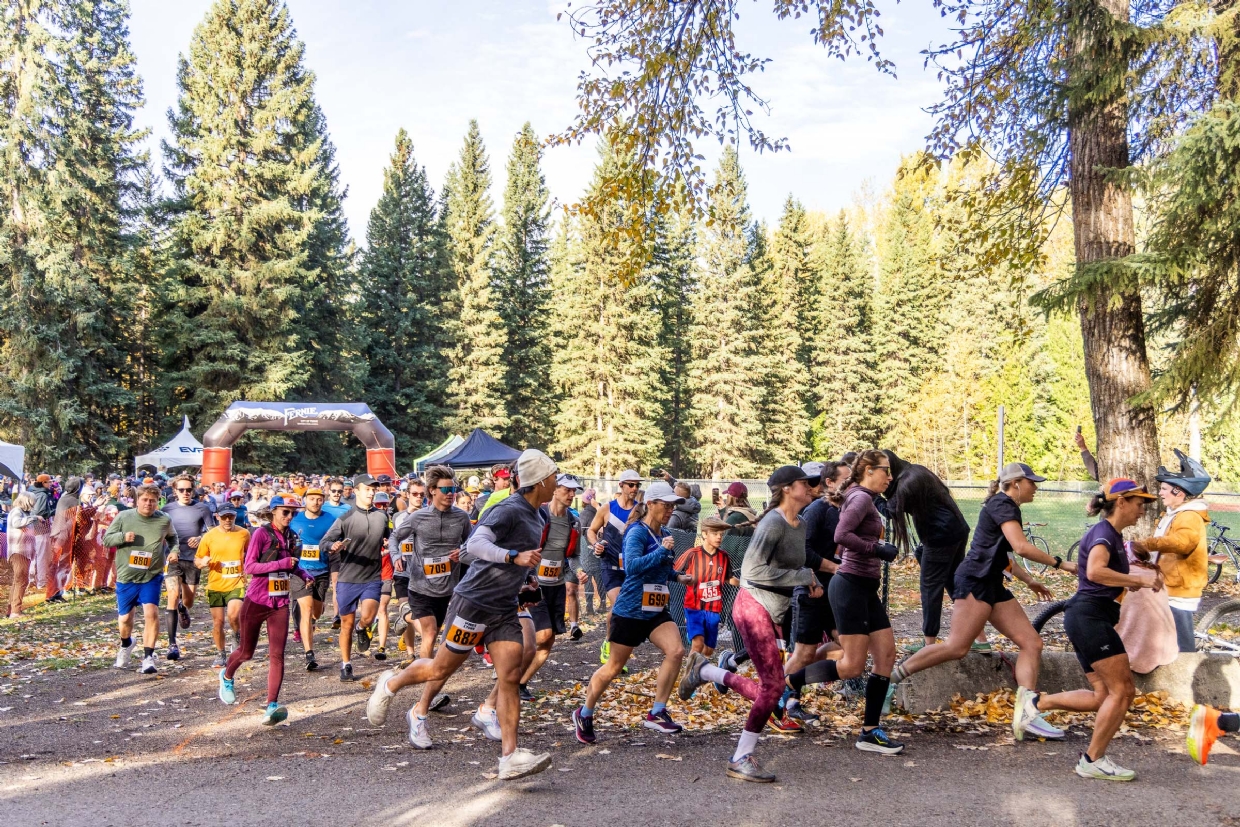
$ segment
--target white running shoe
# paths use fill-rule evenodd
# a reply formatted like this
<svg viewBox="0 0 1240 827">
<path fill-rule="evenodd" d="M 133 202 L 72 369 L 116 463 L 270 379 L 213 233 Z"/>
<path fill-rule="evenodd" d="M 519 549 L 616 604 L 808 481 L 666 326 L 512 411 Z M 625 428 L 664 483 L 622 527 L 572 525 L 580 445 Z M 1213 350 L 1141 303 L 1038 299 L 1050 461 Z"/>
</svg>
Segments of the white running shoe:
<svg viewBox="0 0 1240 827">
<path fill-rule="evenodd" d="M 426 719 L 419 718 L 412 707 L 407 713 L 407 719 L 409 726 L 409 741 L 414 748 L 424 750 L 432 748 L 433 744 L 428 731 Z"/>
<path fill-rule="evenodd" d="M 1024 687 L 1018 687 L 1014 704 L 1012 730 L 1015 740 L 1020 741 L 1024 738 L 1029 713 L 1028 692 Z"/>
<path fill-rule="evenodd" d="M 396 670 L 390 669 L 385 671 L 377 678 L 376 683 L 366 707 L 367 720 L 374 726 L 380 726 L 384 724 L 388 714 L 388 710 L 394 693 L 387 689 L 387 682 L 396 675 Z"/>
<path fill-rule="evenodd" d="M 536 774 L 542 772 L 550 767 L 552 763 L 550 754 L 545 753 L 540 755 L 536 755 L 529 751 L 518 747 L 510 755 L 500 758 L 498 766 L 498 776 L 500 780 L 512 780 Z"/>
<path fill-rule="evenodd" d="M 476 711 L 471 720 L 472 725 L 482 731 L 486 738 L 495 741 L 501 741 L 502 737 L 496 710 L 493 709 L 484 717 L 480 710 Z"/>
<path fill-rule="evenodd" d="M 1075 769 L 1076 774 L 1084 778 L 1117 781 L 1131 781 L 1135 779 L 1136 775 L 1135 771 L 1120 767 L 1111 762 L 1107 755 L 1094 762 L 1090 762 L 1083 753 Z"/>
<path fill-rule="evenodd" d="M 127 647 L 123 646 L 119 647 L 117 656 L 113 668 L 122 669 L 127 667 L 135 645 L 132 643 Z"/>
<path fill-rule="evenodd" d="M 1027 718 L 1025 726 L 1025 730 L 1026 734 L 1038 738 L 1050 740 L 1061 740 L 1065 738 L 1065 732 L 1046 721 L 1041 714 L 1035 712 L 1032 716 Z"/>
<path fill-rule="evenodd" d="M 144 657 L 141 665 L 138 671 L 141 674 L 152 675 L 157 673 L 154 655 Z"/>
</svg>

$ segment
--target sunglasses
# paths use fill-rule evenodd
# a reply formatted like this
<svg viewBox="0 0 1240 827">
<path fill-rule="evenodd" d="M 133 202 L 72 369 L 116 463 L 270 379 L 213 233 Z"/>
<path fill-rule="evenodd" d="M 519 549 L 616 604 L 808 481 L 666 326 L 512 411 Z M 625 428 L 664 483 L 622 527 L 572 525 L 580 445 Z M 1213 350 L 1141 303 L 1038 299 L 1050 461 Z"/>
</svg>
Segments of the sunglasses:
<svg viewBox="0 0 1240 827">
<path fill-rule="evenodd" d="M 194 488 L 179 487 L 175 489 L 176 493 L 192 493 Z"/>
<path fill-rule="evenodd" d="M 343 489 L 330 489 L 329 493 L 334 494 L 343 494 Z"/>
<path fill-rule="evenodd" d="M 882 471 L 890 476 L 891 470 L 890 466 L 874 466 L 874 470 L 878 471 Z"/>
<path fill-rule="evenodd" d="M 619 484 L 624 487 L 638 488 L 640 484 L 637 482 L 626 482 Z"/>
<path fill-rule="evenodd" d="M 450 487 L 439 486 L 437 490 L 442 494 L 449 495 L 459 493 L 463 490 L 460 486 L 448 486 Z M 413 496 L 421 496 L 420 494 L 416 494 Z"/>
<path fill-rule="evenodd" d="M 295 514 L 295 509 L 287 508 L 276 508 L 273 513 L 278 513 L 286 515 L 291 516 Z"/>
</svg>

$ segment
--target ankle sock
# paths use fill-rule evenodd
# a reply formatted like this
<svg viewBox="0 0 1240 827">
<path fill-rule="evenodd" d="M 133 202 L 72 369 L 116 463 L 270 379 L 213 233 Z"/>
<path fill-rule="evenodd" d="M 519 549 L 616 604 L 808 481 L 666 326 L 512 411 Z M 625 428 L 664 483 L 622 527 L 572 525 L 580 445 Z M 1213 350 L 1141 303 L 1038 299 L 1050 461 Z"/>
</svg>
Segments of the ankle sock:
<svg viewBox="0 0 1240 827">
<path fill-rule="evenodd" d="M 1220 713 L 1218 721 L 1218 725 L 1221 730 L 1227 732 L 1235 732 L 1240 731 L 1240 713 L 1230 712 Z"/>
<path fill-rule="evenodd" d="M 154 647 L 144 647 L 143 651 L 145 657 L 152 657 L 154 653 Z"/>
<path fill-rule="evenodd" d="M 580 709 L 579 713 L 580 717 L 589 718 L 593 717 L 593 709 L 589 707 L 583 705 Z"/>
<path fill-rule="evenodd" d="M 723 684 L 725 683 L 725 676 L 730 673 L 720 667 L 710 664 L 701 666 L 700 675 L 704 682 L 713 682 Z"/>
<path fill-rule="evenodd" d="M 653 706 L 651 713 L 653 715 L 657 715 L 662 712 L 666 710 L 666 703 L 656 702 Z"/>
<path fill-rule="evenodd" d="M 871 728 L 879 726 L 883 707 L 886 698 L 886 694 L 891 682 L 889 678 L 871 673 L 866 686 L 865 706 L 863 722 L 863 726 Z"/>
<path fill-rule="evenodd" d="M 132 637 L 125 637 L 120 640 L 122 647 L 127 648 L 132 647 L 133 643 Z"/>
</svg>

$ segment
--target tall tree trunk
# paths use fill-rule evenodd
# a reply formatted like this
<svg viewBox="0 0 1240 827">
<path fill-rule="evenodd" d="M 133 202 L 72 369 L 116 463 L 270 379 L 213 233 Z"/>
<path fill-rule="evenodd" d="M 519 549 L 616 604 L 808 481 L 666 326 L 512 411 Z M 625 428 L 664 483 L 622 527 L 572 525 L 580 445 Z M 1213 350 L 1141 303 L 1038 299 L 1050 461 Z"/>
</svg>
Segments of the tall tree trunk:
<svg viewBox="0 0 1240 827">
<path fill-rule="evenodd" d="M 1131 193 L 1124 185 L 1108 179 L 1114 172 L 1131 166 L 1126 131 L 1128 114 L 1121 70 L 1126 57 L 1113 25 L 1128 22 L 1128 4 L 1122 0 L 1077 0 L 1071 5 L 1070 40 L 1074 92 L 1069 105 L 1070 188 L 1077 267 L 1083 267 L 1122 258 L 1134 252 L 1135 244 Z M 1152 408 L 1132 404 L 1133 397 L 1150 389 L 1151 383 L 1140 295 L 1118 292 L 1105 281 L 1081 299 L 1080 308 L 1086 371 L 1098 441 L 1096 455 L 1102 480 L 1122 476 L 1151 483 L 1159 461 L 1157 426 Z"/>
</svg>

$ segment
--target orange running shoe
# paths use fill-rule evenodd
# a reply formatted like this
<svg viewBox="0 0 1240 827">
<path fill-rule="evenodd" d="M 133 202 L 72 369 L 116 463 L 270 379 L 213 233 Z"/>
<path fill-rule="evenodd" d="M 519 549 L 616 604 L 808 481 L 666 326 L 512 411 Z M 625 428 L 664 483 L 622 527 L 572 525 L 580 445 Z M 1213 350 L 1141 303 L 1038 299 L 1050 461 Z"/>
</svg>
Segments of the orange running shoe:
<svg viewBox="0 0 1240 827">
<path fill-rule="evenodd" d="M 767 722 L 770 728 L 777 732 L 787 734 L 794 734 L 801 733 L 805 730 L 800 721 L 785 715 L 781 716 L 777 713 L 773 713 Z"/>
<path fill-rule="evenodd" d="M 1222 732 L 1218 725 L 1220 714 L 1219 710 L 1199 704 L 1194 706 L 1191 714 L 1190 723 L 1186 740 L 1188 753 L 1193 760 L 1201 765 L 1205 765 L 1208 760 L 1209 753 L 1213 745 Z"/>
</svg>

